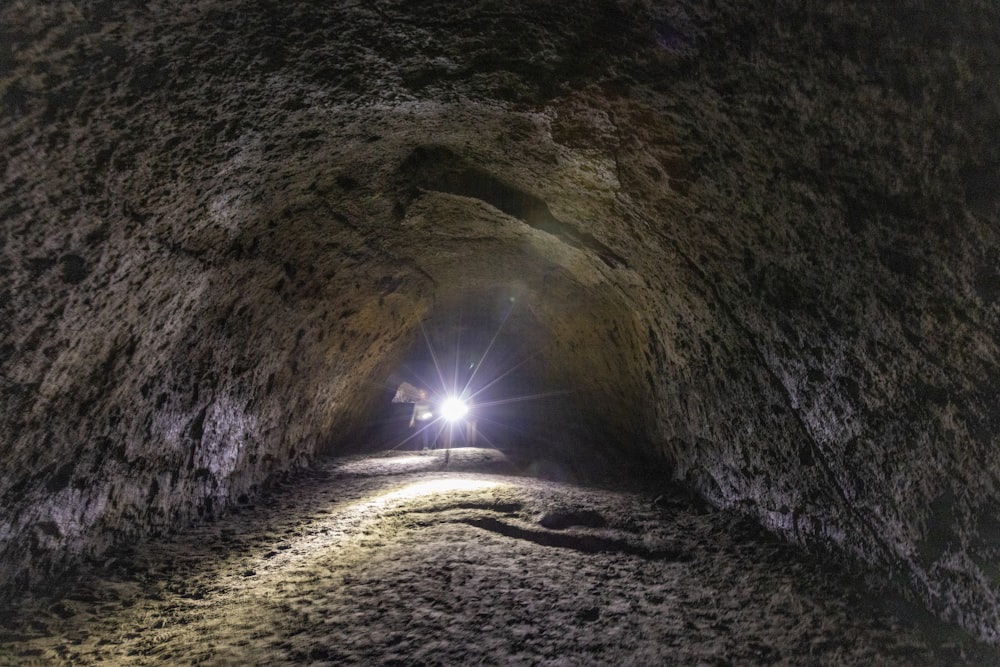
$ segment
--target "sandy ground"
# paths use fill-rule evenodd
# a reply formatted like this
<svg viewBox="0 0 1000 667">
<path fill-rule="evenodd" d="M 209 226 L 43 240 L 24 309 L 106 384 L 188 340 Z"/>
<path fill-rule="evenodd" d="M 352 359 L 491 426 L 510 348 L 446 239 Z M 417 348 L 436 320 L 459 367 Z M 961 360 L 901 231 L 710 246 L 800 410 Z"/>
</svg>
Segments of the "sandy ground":
<svg viewBox="0 0 1000 667">
<path fill-rule="evenodd" d="M 149 542 L 85 572 L 58 597 L 32 597 L 4 610 L 0 632 L 0 664 L 420 665 L 1000 665 L 1000 654 L 883 596 L 877 596 L 836 568 L 825 566 L 731 514 L 704 507 L 683 495 L 588 488 L 519 475 L 501 453 L 480 449 L 458 449 L 444 466 L 444 453 L 391 453 L 328 460 L 248 507 L 174 537 Z"/>
</svg>

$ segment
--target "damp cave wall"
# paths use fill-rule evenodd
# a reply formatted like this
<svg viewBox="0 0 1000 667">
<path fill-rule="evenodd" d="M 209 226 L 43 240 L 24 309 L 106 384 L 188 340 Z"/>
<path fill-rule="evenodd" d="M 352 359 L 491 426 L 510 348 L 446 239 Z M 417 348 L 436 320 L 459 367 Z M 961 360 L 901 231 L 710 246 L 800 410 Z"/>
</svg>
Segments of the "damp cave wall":
<svg viewBox="0 0 1000 667">
<path fill-rule="evenodd" d="M 210 516 L 323 451 L 338 451 L 374 412 L 378 387 L 413 344 L 420 321 L 463 291 L 517 290 L 544 340 L 548 378 L 580 387 L 582 402 L 716 505 L 738 508 L 785 537 L 861 564 L 935 612 L 991 642 L 1000 641 L 1000 518 L 998 436 L 1000 278 L 998 242 L 999 8 L 987 1 L 799 4 L 794 2 L 605 2 L 362 3 L 154 2 L 9 3 L 0 10 L 0 136 L 2 260 L 0 267 L 0 586 L 13 591 L 121 543 Z"/>
</svg>

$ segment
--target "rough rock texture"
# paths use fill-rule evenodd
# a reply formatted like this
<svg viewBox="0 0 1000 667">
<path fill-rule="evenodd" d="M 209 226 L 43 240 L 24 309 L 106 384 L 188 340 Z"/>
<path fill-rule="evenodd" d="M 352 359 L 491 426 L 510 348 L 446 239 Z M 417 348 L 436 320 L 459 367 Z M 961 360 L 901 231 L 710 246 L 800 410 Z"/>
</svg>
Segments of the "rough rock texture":
<svg viewBox="0 0 1000 667">
<path fill-rule="evenodd" d="M 939 615 L 1000 643 L 1000 459 L 997 455 L 1000 383 L 999 159 L 1000 8 L 993 2 L 824 3 L 811 10 L 796 2 L 472 2 L 278 3 L 261 2 L 9 3 L 0 10 L 0 140 L 2 251 L 0 294 L 0 586 L 20 588 L 110 546 L 214 513 L 317 454 L 349 447 L 383 406 L 383 384 L 421 345 L 421 321 L 513 297 L 513 338 L 538 351 L 521 369 L 522 386 L 574 392 L 526 419 L 532 455 L 557 459 L 582 476 L 582 462 L 645 455 L 719 505 L 737 508 L 788 538 L 863 564 Z"/>
<path fill-rule="evenodd" d="M 127 549 L 114 549 L 100 568 L 85 568 L 54 598 L 44 594 L 18 598 L 15 610 L 0 603 L 0 666 L 267 665 L 343 666 L 466 665 L 553 667 L 603 665 L 654 665 L 738 667 L 845 667 L 980 667 L 1000 664 L 1000 648 L 986 646 L 884 590 L 874 589 L 771 535 L 735 510 L 712 510 L 685 493 L 646 494 L 636 488 L 609 490 L 511 475 L 516 468 L 494 449 L 452 448 L 447 467 L 441 468 L 445 453 L 394 452 L 321 459 L 251 504 L 238 507 L 219 520 Z"/>
</svg>

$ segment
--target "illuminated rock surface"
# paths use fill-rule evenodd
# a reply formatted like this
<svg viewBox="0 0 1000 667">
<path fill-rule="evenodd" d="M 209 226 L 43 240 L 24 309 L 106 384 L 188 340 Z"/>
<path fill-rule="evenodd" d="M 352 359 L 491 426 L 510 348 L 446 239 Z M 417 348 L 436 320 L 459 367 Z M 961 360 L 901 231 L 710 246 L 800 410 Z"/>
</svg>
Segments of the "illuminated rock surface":
<svg viewBox="0 0 1000 667">
<path fill-rule="evenodd" d="M 381 447 L 391 379 L 423 346 L 421 330 L 464 332 L 473 358 L 504 321 L 501 348 L 518 367 L 495 390 L 547 398 L 501 414 L 508 430 L 483 431 L 537 472 L 593 481 L 617 460 L 676 481 L 798 543 L 863 569 L 988 642 L 1000 643 L 1000 411 L 1000 245 L 998 239 L 1000 9 L 994 2 L 902 3 L 896 9 L 833 2 L 805 11 L 796 3 L 607 2 L 337 3 L 7 3 L 0 12 L 0 169 L 0 243 L 0 586 L 14 594 L 118 545 L 220 514 L 321 453 Z"/>
<path fill-rule="evenodd" d="M 603 490 L 509 475 L 512 465 L 494 451 L 458 449 L 444 469 L 442 452 L 358 458 L 323 463 L 264 500 L 178 538 L 115 554 L 105 567 L 89 573 L 62 600 L 35 598 L 21 604 L 17 621 L 0 631 L 7 659 L 73 664 L 564 665 L 975 665 L 994 664 L 998 655 L 892 597 L 878 597 L 835 568 L 818 564 L 732 511 L 713 511 L 682 495 Z"/>
</svg>

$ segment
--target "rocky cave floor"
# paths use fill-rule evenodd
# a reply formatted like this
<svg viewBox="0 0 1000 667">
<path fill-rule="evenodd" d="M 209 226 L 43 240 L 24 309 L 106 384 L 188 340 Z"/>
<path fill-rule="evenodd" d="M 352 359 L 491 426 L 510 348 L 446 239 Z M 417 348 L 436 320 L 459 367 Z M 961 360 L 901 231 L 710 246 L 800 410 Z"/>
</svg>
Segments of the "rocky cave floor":
<svg viewBox="0 0 1000 667">
<path fill-rule="evenodd" d="M 0 664 L 417 665 L 979 665 L 1000 664 L 1000 653 L 886 595 L 880 595 L 846 573 L 773 538 L 734 514 L 705 507 L 682 493 L 585 487 L 517 474 L 517 467 L 496 450 L 465 448 L 431 453 L 392 452 L 327 460 L 285 482 L 263 498 L 179 535 L 152 540 L 81 572 L 56 595 L 36 595 L 4 609 L 0 626 Z"/>
</svg>

